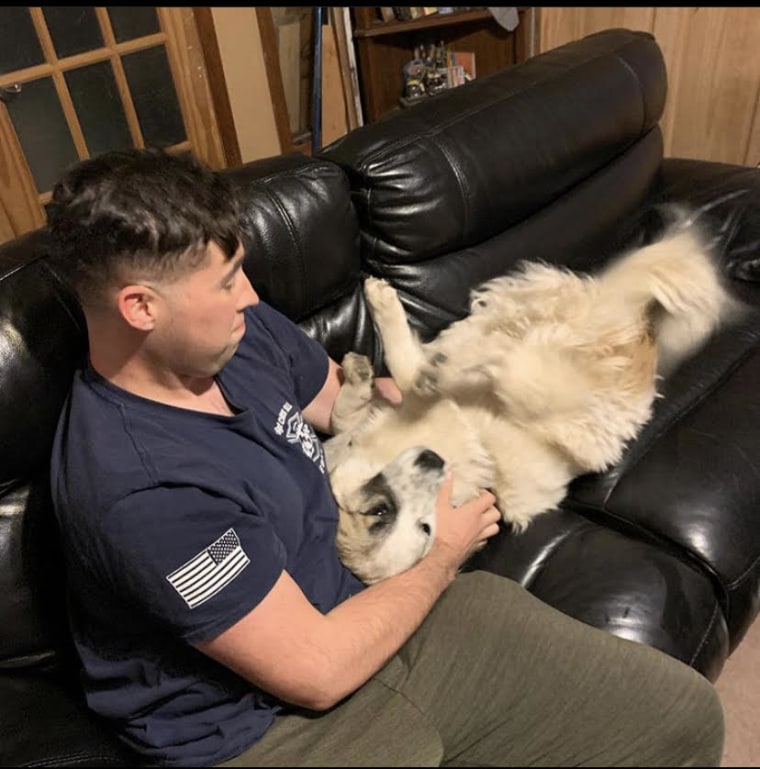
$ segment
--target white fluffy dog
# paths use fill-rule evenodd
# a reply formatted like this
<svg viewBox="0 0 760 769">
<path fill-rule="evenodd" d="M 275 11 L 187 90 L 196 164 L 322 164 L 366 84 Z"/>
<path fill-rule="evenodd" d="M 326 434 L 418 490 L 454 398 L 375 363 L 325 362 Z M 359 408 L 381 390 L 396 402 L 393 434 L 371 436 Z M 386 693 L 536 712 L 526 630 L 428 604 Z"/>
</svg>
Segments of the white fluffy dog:
<svg viewBox="0 0 760 769">
<path fill-rule="evenodd" d="M 382 340 L 386 364 L 404 397 L 396 407 L 373 395 L 373 371 L 368 358 L 350 352 L 343 360 L 345 379 L 332 413 L 335 436 L 325 443 L 330 481 L 340 512 L 337 546 L 342 561 L 363 581 L 370 584 L 410 567 L 428 552 L 435 535 L 435 501 L 446 467 L 454 471 L 452 502 L 457 506 L 487 487 L 494 493 L 503 519 L 520 532 L 534 516 L 558 506 L 571 480 L 582 473 L 604 470 L 621 459 L 624 449 L 650 418 L 658 380 L 705 342 L 732 306 L 698 228 L 682 220 L 655 243 L 630 251 L 596 275 L 580 275 L 563 268 L 528 262 L 515 274 L 491 280 L 473 292 L 469 315 L 446 328 L 432 341 L 423 345 L 411 330 L 396 291 L 384 280 L 369 278 L 364 285 L 365 295 Z"/>
</svg>

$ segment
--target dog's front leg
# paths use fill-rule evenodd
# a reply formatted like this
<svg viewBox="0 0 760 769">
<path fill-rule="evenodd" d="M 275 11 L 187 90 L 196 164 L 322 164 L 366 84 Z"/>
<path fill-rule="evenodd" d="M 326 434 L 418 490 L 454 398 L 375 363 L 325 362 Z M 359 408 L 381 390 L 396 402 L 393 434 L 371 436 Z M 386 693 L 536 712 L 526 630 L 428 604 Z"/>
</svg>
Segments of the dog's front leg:
<svg viewBox="0 0 760 769">
<path fill-rule="evenodd" d="M 422 346 L 409 325 L 407 317 L 396 291 L 387 281 L 376 278 L 366 278 L 364 285 L 364 291 L 372 316 L 382 340 L 385 360 L 391 376 L 402 393 L 409 392 L 425 359 Z"/>
<path fill-rule="evenodd" d="M 374 372 L 371 362 L 366 356 L 349 351 L 344 357 L 341 363 L 343 382 L 334 404 L 331 416 L 331 427 L 334 435 L 351 430 L 364 422 L 372 408 Z"/>
</svg>

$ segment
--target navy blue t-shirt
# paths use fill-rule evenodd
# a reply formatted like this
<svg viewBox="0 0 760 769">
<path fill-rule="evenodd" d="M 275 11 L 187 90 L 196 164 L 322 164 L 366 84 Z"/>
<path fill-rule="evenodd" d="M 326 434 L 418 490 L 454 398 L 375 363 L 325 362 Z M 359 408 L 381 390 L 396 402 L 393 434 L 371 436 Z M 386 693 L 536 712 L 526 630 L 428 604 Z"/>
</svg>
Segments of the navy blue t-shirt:
<svg viewBox="0 0 760 769">
<path fill-rule="evenodd" d="M 76 377 L 57 429 L 51 468 L 52 491 L 67 560 L 72 631 L 83 664 L 86 699 L 94 711 L 109 719 L 121 737 L 136 749 L 169 766 L 213 765 L 241 753 L 265 732 L 284 705 L 192 647 L 191 643 L 212 639 L 246 615 L 265 597 L 285 569 L 315 606 L 324 613 L 364 587 L 339 561 L 334 543 L 338 513 L 328 483 L 321 444 L 300 413 L 325 384 L 328 360 L 323 348 L 272 307 L 262 303 L 246 310 L 246 333 L 235 355 L 216 378 L 236 414 L 228 417 L 173 407 L 127 393 L 88 368 Z"/>
</svg>

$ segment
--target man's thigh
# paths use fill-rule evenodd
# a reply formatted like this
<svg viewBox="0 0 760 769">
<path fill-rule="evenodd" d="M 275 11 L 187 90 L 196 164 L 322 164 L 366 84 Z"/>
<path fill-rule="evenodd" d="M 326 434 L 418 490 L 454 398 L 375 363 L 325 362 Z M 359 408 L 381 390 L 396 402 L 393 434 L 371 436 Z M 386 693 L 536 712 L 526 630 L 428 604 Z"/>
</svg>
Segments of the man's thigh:
<svg viewBox="0 0 760 769">
<path fill-rule="evenodd" d="M 297 712 L 278 716 L 273 725 L 259 742 L 234 759 L 219 765 L 224 767 L 245 766 L 439 766 L 444 754 L 437 730 L 400 691 L 407 674 L 405 667 L 398 657 L 393 657 L 383 670 L 382 681 L 374 677 L 351 696 L 329 711 L 322 713 Z"/>
<path fill-rule="evenodd" d="M 663 653 L 580 623 L 541 602 L 518 584 L 492 574 L 476 572 L 459 575 L 416 632 L 384 668 L 347 700 L 325 714 L 280 716 L 263 739 L 229 765 L 416 766 L 447 764 L 476 766 L 647 765 L 718 765 L 722 743 L 722 713 L 712 687 L 699 674 Z"/>
</svg>

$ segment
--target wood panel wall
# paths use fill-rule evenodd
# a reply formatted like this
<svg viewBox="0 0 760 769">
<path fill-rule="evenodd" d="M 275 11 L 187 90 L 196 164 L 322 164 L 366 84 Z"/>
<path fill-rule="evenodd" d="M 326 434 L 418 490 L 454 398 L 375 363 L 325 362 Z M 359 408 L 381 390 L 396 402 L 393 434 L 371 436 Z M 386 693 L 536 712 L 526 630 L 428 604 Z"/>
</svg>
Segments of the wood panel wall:
<svg viewBox="0 0 760 769">
<path fill-rule="evenodd" d="M 539 50 L 544 51 L 606 28 L 621 27 L 648 31 L 655 36 L 663 52 L 668 72 L 668 97 L 662 122 L 666 157 L 685 157 L 754 166 L 760 164 L 760 7 L 731 7 L 558 8 L 542 7 L 540 13 Z"/>
</svg>

